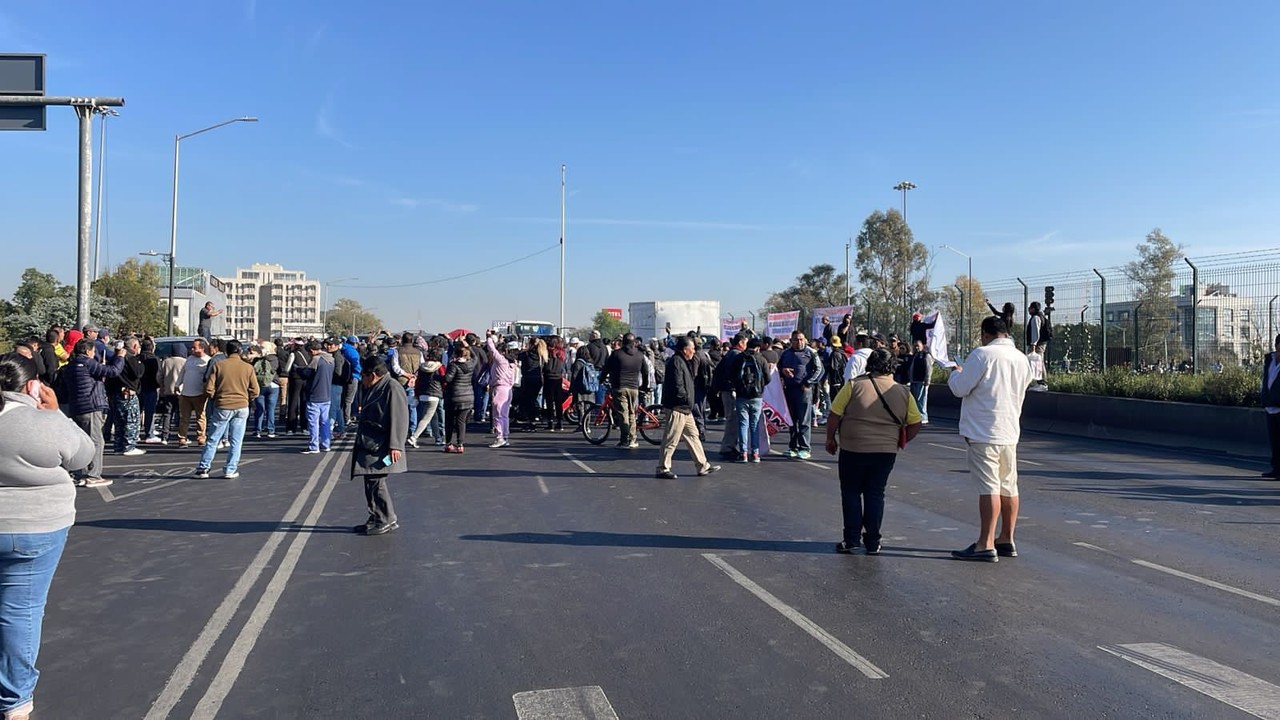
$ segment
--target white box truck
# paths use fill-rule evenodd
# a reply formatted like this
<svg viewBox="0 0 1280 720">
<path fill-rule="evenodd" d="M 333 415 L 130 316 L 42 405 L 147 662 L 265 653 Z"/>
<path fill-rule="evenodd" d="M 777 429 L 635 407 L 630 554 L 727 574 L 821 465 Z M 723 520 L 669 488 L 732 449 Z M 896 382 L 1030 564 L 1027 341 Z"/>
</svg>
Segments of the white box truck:
<svg viewBox="0 0 1280 720">
<path fill-rule="evenodd" d="M 721 314 L 719 300 L 693 300 L 689 301 L 666 301 L 634 302 L 629 304 L 628 321 L 633 333 L 647 341 L 652 338 L 665 339 L 668 325 L 673 336 L 682 335 L 692 330 L 700 330 L 704 338 L 719 336 Z"/>
</svg>

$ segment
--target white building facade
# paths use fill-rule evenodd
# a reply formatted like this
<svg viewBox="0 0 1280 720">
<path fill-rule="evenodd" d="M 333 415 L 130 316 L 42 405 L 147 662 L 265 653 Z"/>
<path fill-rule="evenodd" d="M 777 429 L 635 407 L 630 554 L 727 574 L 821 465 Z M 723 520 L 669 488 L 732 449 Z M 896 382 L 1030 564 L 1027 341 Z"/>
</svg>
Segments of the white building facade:
<svg viewBox="0 0 1280 720">
<path fill-rule="evenodd" d="M 286 269 L 280 264 L 255 263 L 248 268 L 237 268 L 235 276 L 227 282 L 227 332 L 239 340 L 272 339 L 280 337 L 320 337 L 324 335 L 321 317 L 321 283 L 317 280 L 308 280 L 304 271 Z"/>
</svg>

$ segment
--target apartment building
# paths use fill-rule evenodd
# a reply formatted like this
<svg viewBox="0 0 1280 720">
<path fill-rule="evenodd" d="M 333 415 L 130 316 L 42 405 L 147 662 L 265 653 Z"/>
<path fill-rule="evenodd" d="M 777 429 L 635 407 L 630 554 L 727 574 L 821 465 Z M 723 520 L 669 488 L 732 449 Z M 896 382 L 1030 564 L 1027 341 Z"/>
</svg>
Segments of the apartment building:
<svg viewBox="0 0 1280 720">
<path fill-rule="evenodd" d="M 241 340 L 260 338 L 272 339 L 280 337 L 319 337 L 323 335 L 321 316 L 321 282 L 307 279 L 305 271 L 286 269 L 280 264 L 254 263 L 248 268 L 238 268 L 233 278 L 228 281 L 226 313 L 228 333 Z"/>
</svg>

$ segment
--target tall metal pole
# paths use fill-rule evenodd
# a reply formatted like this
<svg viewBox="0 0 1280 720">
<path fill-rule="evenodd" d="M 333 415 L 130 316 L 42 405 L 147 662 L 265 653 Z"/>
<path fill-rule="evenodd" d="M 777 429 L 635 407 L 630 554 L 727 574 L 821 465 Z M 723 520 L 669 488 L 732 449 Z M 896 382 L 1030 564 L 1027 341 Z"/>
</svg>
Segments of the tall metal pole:
<svg viewBox="0 0 1280 720">
<path fill-rule="evenodd" d="M 103 187 L 105 175 L 105 146 L 107 122 L 105 121 L 108 115 L 104 114 L 101 124 L 99 150 L 99 169 L 98 176 L 96 217 L 93 224 L 94 236 L 94 244 L 92 278 L 95 282 L 100 272 L 102 213 L 103 209 Z"/>
<path fill-rule="evenodd" d="M 850 256 L 852 241 L 851 237 L 846 244 L 845 260 L 846 288 L 846 305 L 851 305 L 851 279 L 850 274 L 851 270 L 850 261 Z"/>
<path fill-rule="evenodd" d="M 960 302 L 960 322 L 963 326 L 963 319 L 965 315 L 965 295 L 957 282 L 954 286 L 959 294 Z M 957 342 L 957 352 L 962 353 L 967 342 L 963 329 L 958 333 Z"/>
<path fill-rule="evenodd" d="M 1106 310 L 1107 306 L 1106 293 L 1106 279 L 1096 268 L 1092 270 L 1101 280 L 1100 296 L 1101 301 L 1100 310 L 1101 344 L 1101 357 L 1100 368 L 1104 373 L 1107 368 L 1107 359 L 1106 355 L 1107 347 L 1107 325 Z"/>
<path fill-rule="evenodd" d="M 90 302 L 91 293 L 90 266 L 91 221 L 92 217 L 92 139 L 91 134 L 94 109 L 93 105 L 74 105 L 79 122 L 79 198 L 77 255 L 77 325 L 82 328 L 90 322 L 91 315 Z"/>
<path fill-rule="evenodd" d="M 965 324 L 966 323 L 966 332 L 971 332 L 972 320 L 972 308 L 974 296 L 973 288 L 972 265 L 972 259 L 970 255 L 967 259 L 967 270 L 968 280 Z"/>
<path fill-rule="evenodd" d="M 1192 268 L 1192 293 L 1190 310 L 1191 314 L 1191 350 L 1192 374 L 1199 374 L 1200 366 L 1198 354 L 1198 323 L 1199 281 L 1199 271 L 1189 258 L 1183 257 L 1186 264 Z"/>
<path fill-rule="evenodd" d="M 171 221 L 171 237 L 168 258 L 167 334 L 172 337 L 173 331 L 175 308 L 174 304 L 175 276 L 176 234 L 178 199 L 178 183 L 180 136 L 175 134 L 174 145 L 173 179 L 172 192 Z M 184 328 L 184 332 L 191 333 L 192 328 Z"/>
<path fill-rule="evenodd" d="M 566 221 L 566 176 L 567 164 L 561 164 L 561 199 L 560 226 L 560 305 L 558 333 L 563 333 L 565 325 L 565 249 Z"/>
</svg>

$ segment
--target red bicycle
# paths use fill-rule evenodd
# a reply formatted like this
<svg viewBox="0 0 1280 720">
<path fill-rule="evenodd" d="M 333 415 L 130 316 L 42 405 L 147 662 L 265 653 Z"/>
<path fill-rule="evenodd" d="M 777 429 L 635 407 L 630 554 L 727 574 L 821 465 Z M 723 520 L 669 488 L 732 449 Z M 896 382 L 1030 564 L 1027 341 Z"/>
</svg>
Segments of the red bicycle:
<svg viewBox="0 0 1280 720">
<path fill-rule="evenodd" d="M 603 405 L 588 401 L 580 403 L 582 416 L 580 428 L 585 439 L 593 445 L 603 444 L 608 438 L 614 428 L 613 411 L 615 400 L 611 390 L 606 394 Z M 643 401 L 636 406 L 636 425 L 640 435 L 650 444 L 657 445 L 661 443 L 664 433 L 664 421 L 666 409 L 658 405 L 646 405 Z"/>
</svg>

